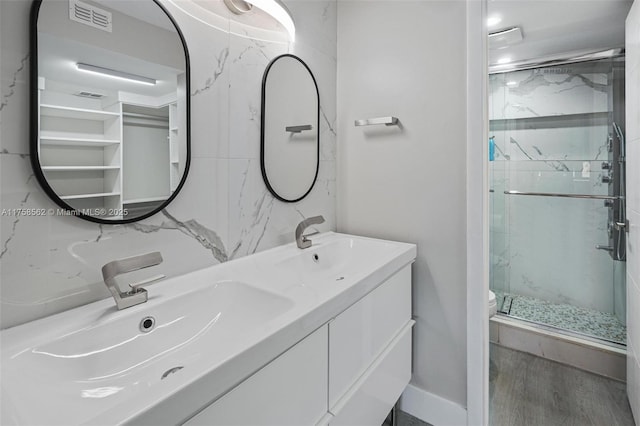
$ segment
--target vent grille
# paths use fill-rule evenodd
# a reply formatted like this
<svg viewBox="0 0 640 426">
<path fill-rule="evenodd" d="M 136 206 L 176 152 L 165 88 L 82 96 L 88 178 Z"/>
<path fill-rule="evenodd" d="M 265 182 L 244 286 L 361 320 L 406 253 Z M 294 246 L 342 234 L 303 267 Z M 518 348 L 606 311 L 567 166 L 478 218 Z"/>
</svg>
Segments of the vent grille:
<svg viewBox="0 0 640 426">
<path fill-rule="evenodd" d="M 92 5 L 76 0 L 69 0 L 69 18 L 74 21 L 108 32 L 112 32 L 112 14 L 106 10 L 100 9 Z"/>
<path fill-rule="evenodd" d="M 88 98 L 97 99 L 103 98 L 105 95 L 99 93 L 95 93 L 86 91 L 82 91 L 74 94 L 76 95 L 76 96 Z"/>
</svg>

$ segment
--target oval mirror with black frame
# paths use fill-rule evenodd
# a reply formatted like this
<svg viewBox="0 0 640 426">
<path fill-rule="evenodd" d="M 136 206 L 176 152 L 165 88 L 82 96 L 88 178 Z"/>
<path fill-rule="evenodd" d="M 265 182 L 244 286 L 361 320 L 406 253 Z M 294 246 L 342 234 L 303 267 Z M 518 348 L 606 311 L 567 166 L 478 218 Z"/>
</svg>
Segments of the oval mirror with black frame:
<svg viewBox="0 0 640 426">
<path fill-rule="evenodd" d="M 316 81 L 309 67 L 299 57 L 289 54 L 276 57 L 268 66 L 263 77 L 262 90 L 261 152 L 261 166 L 264 182 L 271 193 L 278 199 L 285 202 L 296 202 L 302 200 L 312 189 L 317 178 L 319 163 L 319 95 Z"/>
<path fill-rule="evenodd" d="M 31 102 L 30 106 L 31 134 L 30 149 L 32 166 L 37 179 L 49 197 L 70 214 L 93 222 L 115 224 L 134 222 L 155 214 L 172 201 L 184 184 L 190 163 L 190 81 L 189 56 L 183 35 L 168 11 L 155 0 L 34 0 L 31 14 Z"/>
</svg>

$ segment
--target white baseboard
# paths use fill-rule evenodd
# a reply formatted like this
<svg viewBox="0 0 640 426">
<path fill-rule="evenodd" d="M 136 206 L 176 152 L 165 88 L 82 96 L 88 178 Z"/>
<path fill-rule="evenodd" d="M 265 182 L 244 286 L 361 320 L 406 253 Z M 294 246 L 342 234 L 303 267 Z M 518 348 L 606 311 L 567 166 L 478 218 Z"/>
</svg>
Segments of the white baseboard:
<svg viewBox="0 0 640 426">
<path fill-rule="evenodd" d="M 409 384 L 401 396 L 399 408 L 410 415 L 435 426 L 465 426 L 467 423 L 467 410 L 458 404 Z"/>
</svg>

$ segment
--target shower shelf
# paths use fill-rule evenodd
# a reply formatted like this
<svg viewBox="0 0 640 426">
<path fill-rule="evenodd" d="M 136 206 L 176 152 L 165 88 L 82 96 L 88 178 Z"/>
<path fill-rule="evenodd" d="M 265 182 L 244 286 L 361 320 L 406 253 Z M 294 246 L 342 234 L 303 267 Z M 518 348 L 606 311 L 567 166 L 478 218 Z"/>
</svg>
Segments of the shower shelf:
<svg viewBox="0 0 640 426">
<path fill-rule="evenodd" d="M 588 125 L 609 125 L 609 112 L 595 112 L 571 114 L 553 115 L 528 117 L 497 119 L 490 119 L 490 131 L 505 130 L 516 130 L 538 128 L 554 128 L 575 127 L 579 125 L 584 126 L 586 120 L 592 121 Z"/>
</svg>

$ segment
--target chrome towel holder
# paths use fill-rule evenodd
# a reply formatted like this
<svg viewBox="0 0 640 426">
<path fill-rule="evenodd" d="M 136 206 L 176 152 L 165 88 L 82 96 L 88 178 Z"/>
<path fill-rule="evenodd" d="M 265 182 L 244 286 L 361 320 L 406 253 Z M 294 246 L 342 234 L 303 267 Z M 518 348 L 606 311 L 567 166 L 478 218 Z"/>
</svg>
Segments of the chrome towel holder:
<svg viewBox="0 0 640 426">
<path fill-rule="evenodd" d="M 306 124 L 308 125 L 303 125 L 289 126 L 285 127 L 285 131 L 287 132 L 294 133 L 301 133 L 302 131 L 306 131 L 313 130 L 313 126 L 310 124 Z"/>
<path fill-rule="evenodd" d="M 381 117 L 365 119 L 355 120 L 354 124 L 356 127 L 360 126 L 379 125 L 383 124 L 387 126 L 397 126 L 399 123 L 399 118 L 391 116 L 387 116 L 385 117 Z"/>
</svg>

